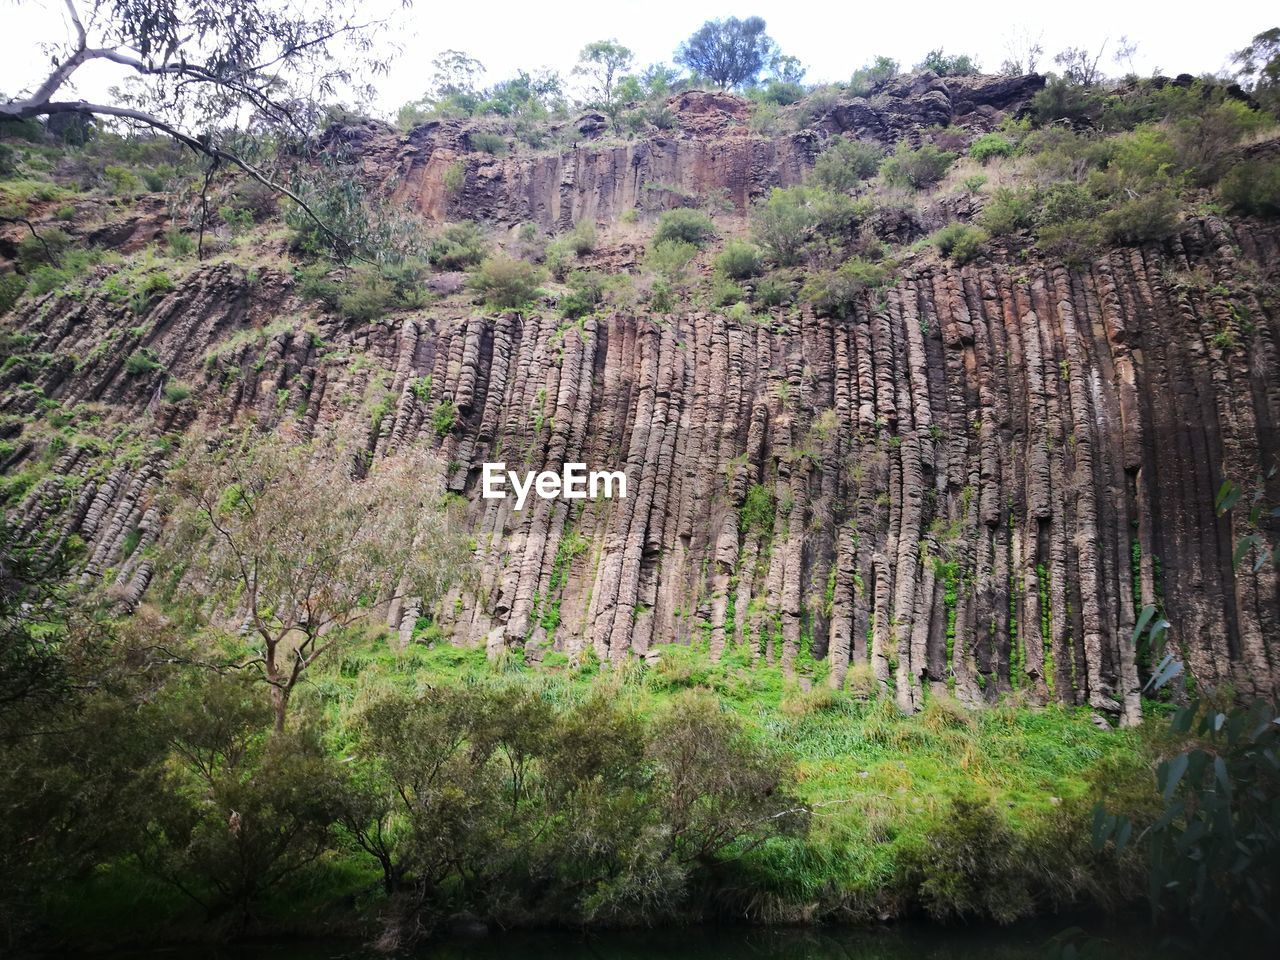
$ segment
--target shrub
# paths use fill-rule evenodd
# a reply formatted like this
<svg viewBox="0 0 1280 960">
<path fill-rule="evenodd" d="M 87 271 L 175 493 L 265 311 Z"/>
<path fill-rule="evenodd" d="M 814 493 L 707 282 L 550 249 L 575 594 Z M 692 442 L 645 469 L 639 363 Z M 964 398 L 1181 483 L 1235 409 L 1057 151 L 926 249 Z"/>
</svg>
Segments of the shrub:
<svg viewBox="0 0 1280 960">
<path fill-rule="evenodd" d="M 806 282 L 801 292 L 802 298 L 812 303 L 819 313 L 840 318 L 851 317 L 865 290 L 879 287 L 888 281 L 889 269 L 885 264 L 853 257 L 834 270 L 825 271 L 812 275 Z"/>
<path fill-rule="evenodd" d="M 751 98 L 758 102 L 786 106 L 797 102 L 804 98 L 806 92 L 804 87 L 801 83 L 781 81 L 776 79 L 770 79 L 765 86 L 753 89 L 750 93 Z"/>
<path fill-rule="evenodd" d="M 162 365 L 158 360 L 154 351 L 148 348 L 144 348 L 128 356 L 123 367 L 128 376 L 137 376 L 161 369 Z"/>
<path fill-rule="evenodd" d="M 970 194 L 977 194 L 987 182 L 988 178 L 984 175 L 976 174 L 964 178 L 961 182 L 963 189 Z"/>
<path fill-rule="evenodd" d="M 166 235 L 166 244 L 169 255 L 175 259 L 180 259 L 191 256 L 195 251 L 196 241 L 188 234 L 176 228 L 169 230 Z"/>
<path fill-rule="evenodd" d="M 103 170 L 103 176 L 107 183 L 109 190 L 116 195 L 126 196 L 138 193 L 142 190 L 143 184 L 139 177 L 131 171 L 118 165 L 107 165 Z"/>
<path fill-rule="evenodd" d="M 1095 219 L 1073 219 L 1044 225 L 1038 229 L 1037 242 L 1043 252 L 1061 259 L 1064 264 L 1073 269 L 1085 267 L 1100 247 L 1103 239 L 1102 228 Z"/>
<path fill-rule="evenodd" d="M 1125 243 L 1139 243 L 1164 239 L 1175 231 L 1178 222 L 1179 202 L 1173 192 L 1167 189 L 1156 189 L 1122 201 L 1100 216 L 1102 228 L 1113 241 Z"/>
<path fill-rule="evenodd" d="M 545 276 L 541 268 L 523 261 L 499 255 L 485 259 L 469 280 L 469 286 L 486 300 L 491 307 L 498 309 L 519 309 L 531 302 L 540 294 L 539 286 Z"/>
<path fill-rule="evenodd" d="M 596 228 L 593 222 L 583 220 L 576 223 L 573 228 L 565 238 L 570 248 L 578 257 L 593 252 L 596 242 Z"/>
<path fill-rule="evenodd" d="M 715 235 L 714 224 L 708 216 L 699 211 L 687 208 L 678 208 L 664 212 L 660 217 L 654 239 L 656 244 L 666 241 L 678 241 L 698 247 L 702 246 Z"/>
<path fill-rule="evenodd" d="M 850 198 L 818 187 L 773 188 L 768 198 L 756 203 L 751 214 L 753 232 L 757 241 L 781 265 L 793 265 L 799 261 L 806 246 L 816 233 L 841 231 L 848 228 L 856 217 L 858 208 Z"/>
<path fill-rule="evenodd" d="M 947 225 L 935 233 L 932 240 L 941 254 L 960 264 L 968 263 L 980 254 L 989 237 L 986 231 L 980 228 L 958 222 Z"/>
<path fill-rule="evenodd" d="M 476 265 L 483 260 L 487 251 L 485 241 L 479 227 L 470 220 L 447 226 L 438 237 L 434 238 L 428 246 L 427 257 L 431 264 L 448 270 L 459 270 Z"/>
<path fill-rule="evenodd" d="M 875 142 L 835 138 L 817 159 L 813 171 L 813 180 L 825 188 L 838 192 L 849 192 L 862 181 L 875 175 L 884 159 L 883 149 Z"/>
<path fill-rule="evenodd" d="M 777 278 L 767 277 L 760 280 L 754 285 L 753 302 L 765 307 L 774 307 L 783 305 L 791 300 L 792 292 L 791 284 Z"/>
<path fill-rule="evenodd" d="M 604 300 L 606 277 L 601 273 L 580 270 L 571 272 L 567 280 L 571 291 L 560 298 L 559 305 L 560 312 L 567 318 L 577 319 L 593 312 Z"/>
<path fill-rule="evenodd" d="M 392 302 L 392 286 L 380 276 L 361 273 L 350 279 L 345 286 L 337 287 L 336 306 L 339 313 L 346 319 L 365 322 L 377 319 L 386 313 Z"/>
<path fill-rule="evenodd" d="M 918 189 L 934 185 L 942 179 L 957 156 L 953 153 L 944 151 L 931 144 L 925 144 L 913 150 L 906 141 L 900 141 L 893 154 L 884 161 L 880 171 L 888 183 Z"/>
<path fill-rule="evenodd" d="M 433 408 L 432 419 L 433 427 L 438 436 L 445 437 L 452 431 L 457 421 L 458 413 L 457 407 L 451 400 L 442 400 Z"/>
<path fill-rule="evenodd" d="M 916 65 L 916 69 L 920 71 L 930 70 L 941 76 L 961 76 L 977 74 L 979 70 L 979 64 L 975 57 L 965 54 L 946 56 L 942 48 L 938 48 L 928 52 L 922 61 Z"/>
<path fill-rule="evenodd" d="M 468 134 L 468 143 L 471 150 L 497 156 L 504 156 L 508 151 L 507 140 L 499 134 L 487 131 L 473 131 Z"/>
<path fill-rule="evenodd" d="M 1229 171 L 1220 184 L 1218 190 L 1223 199 L 1235 210 L 1241 213 L 1263 216 L 1280 216 L 1280 162 L 1251 161 L 1238 164 Z"/>
<path fill-rule="evenodd" d="M 180 381 L 170 381 L 165 386 L 163 390 L 163 396 L 165 401 L 173 404 L 179 403 L 191 396 L 192 390 L 191 386 Z"/>
<path fill-rule="evenodd" d="M 679 240 L 666 240 L 655 243 L 649 250 L 646 259 L 651 269 L 670 280 L 680 276 L 688 264 L 697 253 L 697 248 L 694 244 Z"/>
<path fill-rule="evenodd" d="M 1030 226 L 1035 215 L 1035 204 L 1030 191 L 1023 189 L 1003 188 L 998 188 L 982 210 L 980 218 L 982 226 L 991 234 L 997 236 L 1008 235 Z"/>
<path fill-rule="evenodd" d="M 855 97 L 864 97 L 880 84 L 897 76 L 899 72 L 899 65 L 897 61 L 885 56 L 877 56 L 873 61 L 856 70 L 852 75 L 848 87 L 849 93 Z"/>
<path fill-rule="evenodd" d="M 1068 181 L 1053 184 L 1042 193 L 1034 219 L 1041 226 L 1095 218 L 1102 206 L 1087 189 L 1079 184 Z"/>
<path fill-rule="evenodd" d="M 1087 87 L 1072 83 L 1062 78 L 1055 78 L 1033 96 L 1031 103 L 1032 116 L 1039 125 L 1046 125 L 1061 121 L 1082 125 L 1088 124 L 1102 112 L 1103 98 Z"/>
<path fill-rule="evenodd" d="M 1221 176 L 1225 164 L 1243 137 L 1269 125 L 1270 117 L 1237 100 L 1224 100 L 1210 106 L 1200 105 L 1197 111 L 1179 119 L 1173 124 L 1173 143 L 1179 165 L 1200 185 L 1210 184 Z"/>
<path fill-rule="evenodd" d="M 967 798 L 957 798 L 919 846 L 904 849 L 898 864 L 900 881 L 908 891 L 935 920 L 974 918 L 1008 923 L 1030 913 L 1034 908 L 1035 886 L 1027 874 L 1034 869 L 1021 841 L 994 806 Z"/>
<path fill-rule="evenodd" d="M 743 298 L 743 290 L 738 284 L 727 278 L 721 277 L 713 281 L 710 298 L 713 305 L 723 307 L 738 303 Z"/>
<path fill-rule="evenodd" d="M 0 275 L 0 315 L 9 312 L 18 301 L 25 291 L 27 284 L 26 278 L 16 273 Z"/>
<path fill-rule="evenodd" d="M 1000 133 L 988 133 L 977 139 L 971 146 L 969 152 L 973 159 L 984 164 L 993 158 L 1010 156 L 1014 150 L 1014 144 Z"/>
<path fill-rule="evenodd" d="M 465 184 L 466 166 L 463 161 L 458 160 L 447 169 L 443 176 L 443 183 L 446 193 L 451 197 L 458 197 L 462 192 Z"/>
<path fill-rule="evenodd" d="M 555 240 L 548 244 L 544 253 L 544 261 L 552 277 L 558 281 L 564 281 L 568 273 L 575 256 L 568 238 L 563 237 Z"/>
<path fill-rule="evenodd" d="M 727 242 L 723 250 L 715 259 L 715 267 L 725 277 L 735 280 L 741 280 L 758 275 L 762 267 L 759 249 L 749 242 L 735 239 Z"/>
</svg>

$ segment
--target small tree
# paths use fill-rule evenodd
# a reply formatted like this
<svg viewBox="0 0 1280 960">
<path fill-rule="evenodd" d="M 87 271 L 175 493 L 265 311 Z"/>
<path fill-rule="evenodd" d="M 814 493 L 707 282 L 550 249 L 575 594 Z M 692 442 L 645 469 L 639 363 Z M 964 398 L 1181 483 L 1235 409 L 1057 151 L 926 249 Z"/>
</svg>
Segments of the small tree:
<svg viewBox="0 0 1280 960">
<path fill-rule="evenodd" d="M 589 81 L 588 94 L 593 104 L 598 106 L 612 116 L 618 106 L 616 99 L 616 86 L 623 73 L 630 69 L 633 57 L 632 51 L 612 39 L 593 42 L 586 45 L 579 54 L 579 63 L 574 69 L 574 74 L 586 77 Z"/>
<path fill-rule="evenodd" d="M 349 467 L 328 453 L 275 440 L 260 441 L 246 431 L 221 443 L 199 439 L 173 479 L 178 523 L 170 544 L 175 555 L 195 559 L 190 574 L 199 574 L 216 609 L 244 620 L 251 651 L 224 666 L 257 671 L 270 690 L 276 732 L 283 731 L 291 695 L 307 668 L 351 636 L 355 626 L 372 608 L 411 596 L 427 608 L 460 578 L 466 563 L 466 547 L 451 512 L 441 505 L 439 467 L 418 451 L 406 451 L 377 463 L 363 480 L 352 479 Z"/>
<path fill-rule="evenodd" d="M 1280 108 L 1280 27 L 1273 27 L 1254 36 L 1251 43 L 1233 55 L 1233 62 L 1238 65 L 1237 76 L 1243 86 L 1247 89 L 1261 102 L 1265 103 L 1274 111 Z"/>
<path fill-rule="evenodd" d="M 677 49 L 675 61 L 697 74 L 715 82 L 720 89 L 732 88 L 755 82 L 764 68 L 780 58 L 775 42 L 765 33 L 766 23 L 761 17 L 749 17 L 744 20 L 729 16 L 729 19 L 708 21 Z"/>
<path fill-rule="evenodd" d="M 270 3 L 265 0 L 241 0 L 229 5 L 219 0 L 64 0 L 72 37 L 59 39 L 60 27 L 50 24 L 48 74 L 14 84 L 31 93 L 0 100 L 0 120 L 39 118 L 51 123 L 69 118 L 113 120 L 166 135 L 208 159 L 210 176 L 220 166 L 235 166 L 273 190 L 290 198 L 325 230 L 341 240 L 300 194 L 281 184 L 250 160 L 238 119 L 251 117 L 253 128 L 296 140 L 311 135 L 326 118 L 327 104 L 341 91 L 372 92 L 358 83 L 352 60 L 337 58 L 342 49 L 370 58 L 365 64 L 374 74 L 385 70 L 389 61 L 370 56 L 377 47 L 382 23 L 366 19 L 360 5 L 343 0 L 322 0 L 305 6 Z M 92 102 L 78 95 L 62 99 L 81 67 L 91 63 L 115 71 L 126 83 L 111 87 L 107 102 Z"/>
</svg>

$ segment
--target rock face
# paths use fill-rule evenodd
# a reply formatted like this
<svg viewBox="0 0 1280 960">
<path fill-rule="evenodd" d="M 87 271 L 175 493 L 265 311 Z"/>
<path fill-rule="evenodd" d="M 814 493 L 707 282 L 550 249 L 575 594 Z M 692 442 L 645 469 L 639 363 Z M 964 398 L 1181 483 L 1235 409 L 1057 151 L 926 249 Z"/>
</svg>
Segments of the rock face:
<svg viewBox="0 0 1280 960">
<path fill-rule="evenodd" d="M 495 157 L 471 153 L 467 126 L 457 121 L 433 121 L 400 138 L 388 129 L 353 128 L 338 139 L 359 154 L 371 176 L 382 179 L 395 196 L 428 218 L 440 220 L 458 216 L 498 223 L 532 222 L 545 229 L 566 229 L 579 220 L 611 221 L 630 210 L 653 211 L 679 205 L 684 197 L 717 198 L 740 213 L 772 187 L 799 184 L 828 135 L 842 133 L 880 140 L 887 147 L 904 138 L 918 143 L 922 129 L 956 123 L 977 131 L 994 126 L 1007 111 L 1016 112 L 1045 82 L 1039 75 L 1009 78 L 943 78 L 929 73 L 883 86 L 868 99 L 837 102 L 807 125 L 798 114 L 789 114 L 782 121 L 797 133 L 767 136 L 750 130 L 748 103 L 733 95 L 693 91 L 674 95 L 666 104 L 672 127 L 642 140 L 612 143 L 601 142 L 603 115 L 588 114 L 561 130 L 572 141 L 568 150 Z M 461 186 L 450 192 L 445 174 L 458 164 L 463 172 Z"/>
<path fill-rule="evenodd" d="M 59 361 L 24 375 L 65 410 L 80 402 L 161 431 L 255 415 L 265 428 L 335 438 L 377 457 L 415 440 L 432 443 L 451 465 L 449 487 L 471 498 L 481 584 L 444 604 L 439 616 L 456 641 L 583 651 L 614 661 L 661 643 L 707 639 L 713 653 L 746 641 L 759 657 L 786 664 L 803 654 L 830 658 L 830 682 L 840 685 L 850 664 L 866 662 L 910 710 L 928 685 L 952 681 L 958 695 L 975 703 L 1006 689 L 1138 715 L 1144 653 L 1130 644 L 1136 607 L 1161 602 L 1195 677 L 1253 693 L 1277 690 L 1277 576 L 1230 563 L 1243 520 L 1214 516 L 1213 495 L 1225 477 L 1247 485 L 1270 467 L 1280 421 L 1280 326 L 1272 304 L 1228 291 L 1231 277 L 1280 256 L 1278 234 L 1205 219 L 1162 247 L 1115 251 L 1083 272 L 1017 262 L 908 271 L 880 302 L 866 301 L 849 320 L 819 319 L 806 309 L 778 312 L 767 326 L 700 312 L 654 318 L 614 315 L 571 324 L 549 316 L 416 315 L 357 327 L 299 315 L 282 277 L 248 278 L 228 265 L 202 269 L 153 308 L 146 333 L 105 300 L 46 299 L 26 315 L 34 349 Z M 135 603 L 153 572 L 146 563 L 121 561 L 127 537 L 155 538 L 161 522 L 152 505 L 164 454 L 144 451 L 130 460 L 82 447 L 68 449 L 18 512 L 27 525 L 54 515 L 89 544 L 88 578 L 113 568 L 127 600 Z M 567 460 L 628 473 L 628 498 L 586 503 L 478 499 L 480 463 L 501 460 L 511 469 L 557 469 Z M 193 383 L 199 403 L 156 403 L 160 372 L 129 376 L 122 358 L 146 345 L 171 376 Z M 754 484 L 772 496 L 772 522 L 741 530 L 738 513 Z M 458 423 L 439 438 L 430 413 L 443 400 L 457 405 Z M 25 412 L 38 391 L 7 391 L 4 412 Z M 116 349 L 93 351 L 115 331 Z M 1235 324 L 1235 346 L 1219 335 Z"/>
<path fill-rule="evenodd" d="M 38 362 L 6 363 L 0 379 L 10 472 L 54 459 L 16 513 L 23 526 L 53 521 L 88 544 L 86 580 L 111 575 L 126 606 L 136 604 L 155 574 L 144 553 L 164 525 L 156 499 L 167 453 L 148 438 L 253 416 L 264 429 L 341 444 L 358 471 L 407 443 L 430 443 L 449 465 L 447 485 L 469 499 L 480 582 L 435 612 L 456 643 L 595 654 L 613 662 L 669 642 L 705 641 L 714 656 L 739 643 L 771 663 L 827 657 L 832 685 L 863 664 L 910 710 L 933 684 L 976 704 L 1015 688 L 1035 699 L 1085 703 L 1135 721 L 1151 654 L 1130 642 L 1138 609 L 1159 604 L 1194 677 L 1249 693 L 1280 692 L 1280 597 L 1275 569 L 1232 565 L 1233 544 L 1248 532 L 1240 512 L 1216 517 L 1213 498 L 1225 478 L 1280 503 L 1280 481 L 1267 475 L 1280 448 L 1280 318 L 1261 281 L 1280 259 L 1280 230 L 1203 217 L 1163 244 L 1114 250 L 1079 272 L 1011 250 L 964 269 L 918 260 L 843 320 L 815 316 L 808 308 L 775 310 L 767 324 L 693 310 L 657 317 L 613 314 L 571 323 L 549 313 L 491 315 L 429 308 L 373 323 L 346 323 L 301 304 L 285 275 L 224 265 L 200 268 L 140 317 L 97 292 L 29 303 L 15 322 Z M 432 217 L 463 203 L 474 217 L 555 225 L 616 215 L 644 201 L 654 183 L 731 197 L 739 206 L 774 183 L 799 182 L 814 150 L 814 131 L 772 141 L 735 131 L 733 97 L 673 103 L 681 122 L 717 132 L 711 140 L 678 128 L 669 137 L 616 146 L 582 143 L 565 154 L 484 159 L 458 153 L 460 130 L 432 124 L 401 140 L 379 127 L 351 131 L 372 172 L 391 172 L 404 197 Z M 979 129 L 1029 94 L 1039 77 L 948 86 L 930 75 L 830 109 L 817 125 L 893 139 L 961 115 Z M 493 460 L 513 470 L 558 469 L 567 461 L 628 474 L 628 498 L 585 502 L 480 499 L 480 465 Z M 114 441 L 52 446 L 20 423 L 56 414 Z M 445 198 L 442 173 L 465 157 L 463 194 Z M 191 386 L 189 401 L 164 402 L 165 378 Z M 432 414 L 443 403 L 457 408 L 456 420 L 442 437 Z M 130 372 L 125 358 L 146 347 L 157 368 Z"/>
</svg>

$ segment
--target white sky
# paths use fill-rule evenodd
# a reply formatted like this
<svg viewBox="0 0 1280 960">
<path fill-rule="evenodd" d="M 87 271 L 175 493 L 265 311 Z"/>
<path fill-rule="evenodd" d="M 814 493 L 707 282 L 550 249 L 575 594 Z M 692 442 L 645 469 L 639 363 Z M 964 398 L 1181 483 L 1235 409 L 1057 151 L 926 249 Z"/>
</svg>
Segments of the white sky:
<svg viewBox="0 0 1280 960">
<path fill-rule="evenodd" d="M 593 40 L 615 38 L 635 51 L 637 66 L 671 59 L 677 44 L 710 17 L 761 15 L 784 52 L 798 56 L 807 68 L 806 82 L 845 80 L 855 68 L 881 52 L 909 67 L 933 47 L 976 55 L 985 69 L 994 71 L 1006 55 L 1006 46 L 1015 33 L 1040 37 L 1047 52 L 1040 69 L 1051 67 L 1051 54 L 1069 45 L 1096 47 L 1110 37 L 1103 67 L 1109 74 L 1128 72 L 1110 58 L 1122 34 L 1139 43 L 1133 65 L 1138 73 L 1210 73 L 1228 67 L 1230 52 L 1244 46 L 1255 33 L 1280 24 L 1280 8 L 1260 0 L 1240 0 L 1219 4 L 1108 0 L 1071 0 L 1048 3 L 1031 0 L 914 0 L 877 3 L 758 0 L 731 4 L 718 0 L 478 0 L 470 2 L 420 0 L 406 11 L 394 0 L 376 0 L 363 6 L 392 10 L 396 26 L 388 35 L 404 47 L 389 76 L 380 79 L 377 110 L 390 116 L 400 104 L 421 96 L 428 82 L 431 60 L 441 49 L 461 49 L 485 64 L 487 84 L 513 75 L 517 68 L 553 67 L 568 77 L 581 46 Z M 0 92 L 10 95 L 41 80 L 48 64 L 38 48 L 41 41 L 66 35 L 63 0 L 0 0 Z M 77 96 L 97 97 L 121 76 L 110 65 L 94 64 L 78 76 Z"/>
</svg>

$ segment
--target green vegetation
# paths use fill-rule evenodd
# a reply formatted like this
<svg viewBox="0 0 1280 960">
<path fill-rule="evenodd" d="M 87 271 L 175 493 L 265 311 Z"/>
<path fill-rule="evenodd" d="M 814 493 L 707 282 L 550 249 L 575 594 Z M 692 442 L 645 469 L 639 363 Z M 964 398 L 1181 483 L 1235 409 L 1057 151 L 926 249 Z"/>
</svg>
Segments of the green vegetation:
<svg viewBox="0 0 1280 960">
<path fill-rule="evenodd" d="M 884 150 L 875 142 L 835 138 L 815 161 L 812 177 L 818 185 L 837 192 L 847 192 L 857 187 L 859 183 L 875 175 L 884 160 Z"/>
<path fill-rule="evenodd" d="M 932 144 L 924 144 L 914 149 L 905 141 L 900 141 L 892 154 L 887 157 L 881 166 L 881 174 L 888 183 L 918 190 L 933 186 L 943 178 L 956 158 L 956 154 L 942 150 Z"/>
<path fill-rule="evenodd" d="M 951 259 L 960 264 L 968 263 L 980 254 L 988 236 L 983 229 L 961 223 L 951 223 L 933 235 L 932 240 L 942 255 Z"/>
<path fill-rule="evenodd" d="M 700 211 L 687 208 L 678 208 L 661 213 L 654 237 L 654 243 L 673 242 L 681 242 L 700 248 L 715 236 L 715 227 L 710 218 Z"/>
<path fill-rule="evenodd" d="M 721 252 L 715 259 L 715 267 L 721 275 L 732 280 L 744 280 L 758 275 L 762 269 L 760 253 L 757 247 L 748 242 L 734 239 L 727 242 Z"/>
<path fill-rule="evenodd" d="M 541 294 L 540 285 L 544 278 L 544 273 L 541 268 L 528 262 L 498 255 L 486 258 L 469 278 L 469 286 L 494 309 L 521 309 L 527 306 Z"/>
</svg>

